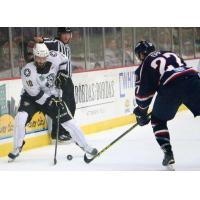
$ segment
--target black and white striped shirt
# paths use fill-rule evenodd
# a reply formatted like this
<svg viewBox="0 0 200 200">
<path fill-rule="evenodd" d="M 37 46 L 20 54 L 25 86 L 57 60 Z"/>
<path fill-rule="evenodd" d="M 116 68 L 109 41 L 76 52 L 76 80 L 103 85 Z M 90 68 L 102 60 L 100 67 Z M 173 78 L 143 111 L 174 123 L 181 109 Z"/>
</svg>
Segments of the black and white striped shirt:
<svg viewBox="0 0 200 200">
<path fill-rule="evenodd" d="M 69 44 L 65 44 L 61 41 L 57 39 L 55 39 L 43 38 L 44 42 L 47 46 L 49 50 L 59 51 L 60 52 L 67 56 L 69 62 L 67 72 L 68 70 L 68 76 L 70 77 L 72 76 L 72 72 L 71 57 L 71 50 Z"/>
</svg>

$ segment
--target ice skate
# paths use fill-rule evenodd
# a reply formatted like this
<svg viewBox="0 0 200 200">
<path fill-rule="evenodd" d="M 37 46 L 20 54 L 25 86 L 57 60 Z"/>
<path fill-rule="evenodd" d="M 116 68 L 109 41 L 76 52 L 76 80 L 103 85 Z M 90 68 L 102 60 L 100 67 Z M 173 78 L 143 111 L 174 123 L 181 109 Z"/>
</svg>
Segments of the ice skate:
<svg viewBox="0 0 200 200">
<path fill-rule="evenodd" d="M 175 162 L 173 154 L 173 152 L 171 151 L 164 153 L 164 158 L 162 164 L 162 165 L 166 167 L 167 170 L 171 171 L 175 171 L 175 165 L 174 167 Z"/>
<path fill-rule="evenodd" d="M 76 146 L 77 144 L 85 153 L 88 159 L 89 158 L 90 158 L 94 156 L 98 153 L 98 150 L 97 149 L 92 147 L 88 145 L 84 147 L 80 147 L 76 142 Z"/>
<path fill-rule="evenodd" d="M 70 135 L 64 134 L 62 134 L 58 136 L 58 143 L 62 144 L 63 143 L 67 144 L 65 143 L 71 143 L 72 141 L 72 139 Z M 56 136 L 52 136 L 52 144 L 55 144 Z"/>
<path fill-rule="evenodd" d="M 61 134 L 60 136 L 59 134 L 58 140 L 61 144 L 63 142 L 70 141 L 72 139 L 71 136 L 69 136 L 65 134 Z"/>
<path fill-rule="evenodd" d="M 19 155 L 22 150 L 24 145 L 25 145 L 25 141 L 24 140 L 22 146 L 15 149 L 14 151 L 9 153 L 8 156 L 9 157 L 8 162 L 13 162 Z"/>
<path fill-rule="evenodd" d="M 88 156 L 89 153 L 89 155 L 94 156 L 98 153 L 98 150 L 96 148 L 90 147 L 88 144 L 84 149 L 84 150 Z"/>
</svg>

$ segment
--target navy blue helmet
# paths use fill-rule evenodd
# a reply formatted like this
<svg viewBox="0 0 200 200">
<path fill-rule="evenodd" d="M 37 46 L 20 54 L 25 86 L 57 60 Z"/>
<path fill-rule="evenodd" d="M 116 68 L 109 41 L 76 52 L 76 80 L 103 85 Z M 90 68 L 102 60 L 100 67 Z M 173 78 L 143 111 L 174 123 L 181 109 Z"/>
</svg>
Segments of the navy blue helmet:
<svg viewBox="0 0 200 200">
<path fill-rule="evenodd" d="M 151 42 L 147 41 L 141 41 L 137 43 L 135 47 L 135 50 L 134 50 L 137 57 L 141 60 L 142 60 L 141 57 L 142 54 L 144 56 L 144 58 L 150 54 L 151 52 L 155 51 L 155 47 Z"/>
</svg>

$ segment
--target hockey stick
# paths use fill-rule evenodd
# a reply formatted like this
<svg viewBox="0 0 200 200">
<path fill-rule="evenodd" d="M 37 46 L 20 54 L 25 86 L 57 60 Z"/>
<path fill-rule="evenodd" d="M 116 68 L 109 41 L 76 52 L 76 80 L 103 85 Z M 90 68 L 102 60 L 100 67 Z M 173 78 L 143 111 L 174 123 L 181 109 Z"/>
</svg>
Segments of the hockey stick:
<svg viewBox="0 0 200 200">
<path fill-rule="evenodd" d="M 58 140 L 59 132 L 60 118 L 60 107 L 58 107 L 57 123 L 56 138 L 55 146 L 54 161 L 54 165 L 58 164 L 57 163 L 57 154 Z M 58 87 L 59 89 L 58 95 L 59 101 L 61 99 L 60 92 L 60 86 Z"/>
<path fill-rule="evenodd" d="M 89 163 L 99 156 L 112 146 L 114 144 L 126 135 L 136 127 L 140 124 L 136 123 L 134 125 L 127 130 L 113 141 L 99 152 L 95 156 L 91 158 L 87 158 L 86 154 L 84 154 L 84 161 L 87 163 Z M 148 117 L 152 114 L 150 113 L 146 116 Z"/>
</svg>

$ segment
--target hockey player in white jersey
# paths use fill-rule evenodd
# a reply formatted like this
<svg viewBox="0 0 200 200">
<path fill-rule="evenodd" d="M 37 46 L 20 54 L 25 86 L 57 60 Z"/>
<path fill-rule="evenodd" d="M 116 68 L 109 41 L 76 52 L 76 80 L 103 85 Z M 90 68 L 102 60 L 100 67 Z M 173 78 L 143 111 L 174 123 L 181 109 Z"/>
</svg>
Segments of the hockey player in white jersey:
<svg viewBox="0 0 200 200">
<path fill-rule="evenodd" d="M 70 134 L 75 143 L 83 150 L 87 153 L 93 156 L 97 154 L 97 149 L 93 148 L 88 145 L 82 132 L 79 126 L 77 125 L 65 103 L 58 97 L 59 91 L 58 85 L 62 84 L 65 80 L 67 75 L 67 70 L 68 60 L 65 55 L 59 52 L 53 51 L 49 51 L 45 44 L 37 43 L 33 50 L 34 57 L 34 61 L 27 64 L 23 67 L 21 71 L 21 75 L 23 86 L 23 91 L 21 97 L 19 109 L 17 114 L 15 118 L 14 137 L 14 148 L 12 152 L 7 155 L 11 161 L 18 157 L 25 143 L 24 139 L 25 135 L 25 127 L 27 123 L 31 120 L 33 116 L 36 112 L 40 111 L 49 116 L 50 118 L 55 119 L 57 118 L 58 109 L 60 109 L 60 121 L 63 128 L 67 130 Z"/>
</svg>

